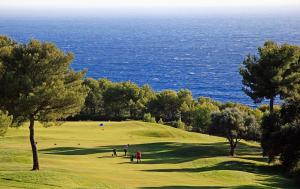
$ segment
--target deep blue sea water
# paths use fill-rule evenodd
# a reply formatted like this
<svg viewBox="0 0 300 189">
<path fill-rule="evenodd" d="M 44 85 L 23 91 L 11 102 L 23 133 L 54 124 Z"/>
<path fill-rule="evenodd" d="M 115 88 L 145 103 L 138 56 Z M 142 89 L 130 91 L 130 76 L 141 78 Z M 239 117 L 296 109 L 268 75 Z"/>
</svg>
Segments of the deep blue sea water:
<svg viewBox="0 0 300 189">
<path fill-rule="evenodd" d="M 194 97 L 207 96 L 222 101 L 234 101 L 252 105 L 251 99 L 244 94 L 241 89 L 242 85 L 238 70 L 245 56 L 249 53 L 255 53 L 258 46 L 262 45 L 265 40 L 274 40 L 281 43 L 286 42 L 300 45 L 300 17 L 295 16 L 263 17 L 251 16 L 220 17 L 148 18 L 115 18 L 71 19 L 20 20 L 0 18 L 0 34 L 8 35 L 19 41 L 26 42 L 31 38 L 55 42 L 57 46 L 65 51 L 70 51 L 74 53 L 75 57 L 72 67 L 76 70 L 87 68 L 88 72 L 87 76 L 98 78 L 106 77 L 114 81 L 125 81 L 130 80 L 141 85 L 148 83 L 156 90 L 188 88 L 192 91 Z"/>
</svg>

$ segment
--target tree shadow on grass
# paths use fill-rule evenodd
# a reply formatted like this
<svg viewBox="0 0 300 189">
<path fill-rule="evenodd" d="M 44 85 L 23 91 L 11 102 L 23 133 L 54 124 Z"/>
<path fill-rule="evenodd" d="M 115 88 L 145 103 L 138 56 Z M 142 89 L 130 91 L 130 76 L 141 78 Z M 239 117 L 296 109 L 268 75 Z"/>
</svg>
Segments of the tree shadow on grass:
<svg viewBox="0 0 300 189">
<path fill-rule="evenodd" d="M 227 187 L 223 186 L 170 186 L 154 187 L 140 187 L 140 189 L 264 189 L 267 187 L 263 186 L 253 186 L 247 185 L 243 185 L 241 186 L 231 186 Z"/>
<path fill-rule="evenodd" d="M 129 148 L 129 153 L 135 154 L 136 151 L 142 151 L 143 164 L 152 164 L 175 163 L 181 163 L 185 162 L 192 161 L 199 158 L 206 158 L 222 156 L 228 156 L 229 152 L 229 148 L 228 144 L 224 142 L 212 143 L 187 143 L 165 142 L 159 142 L 155 143 L 133 144 Z M 107 157 L 107 153 L 112 151 L 113 147 L 117 149 L 119 155 L 123 155 L 123 146 L 119 145 L 120 146 L 101 146 L 93 148 L 71 147 L 58 147 L 43 149 L 39 151 L 46 154 L 65 155 L 79 155 L 100 154 L 103 156 Z M 259 147 L 248 146 L 244 144 L 240 144 L 237 150 L 238 155 L 258 154 L 260 151 Z"/>
<path fill-rule="evenodd" d="M 39 150 L 45 154 L 65 155 L 86 155 L 91 154 L 102 153 L 111 151 L 111 149 L 99 147 L 95 148 L 89 148 L 71 147 L 53 147 L 55 148 L 50 148 Z"/>
<path fill-rule="evenodd" d="M 190 186 L 176 185 L 169 186 L 149 187 L 140 187 L 140 189 L 207 189 L 205 188 L 210 189 L 256 189 L 275 188 L 293 189 L 297 189 L 298 187 L 293 183 L 287 179 L 284 178 L 279 176 L 274 176 L 258 182 L 259 185 L 253 183 L 253 185 L 247 185 L 227 186 Z"/>
<path fill-rule="evenodd" d="M 280 167 L 269 166 L 258 164 L 254 162 L 248 162 L 242 161 L 242 159 L 256 161 L 260 162 L 265 160 L 255 156 L 260 155 L 261 151 L 259 147 L 252 146 L 242 143 L 240 143 L 236 151 L 239 156 L 235 159 L 230 158 L 229 161 L 221 162 L 212 166 L 199 167 L 193 168 L 171 169 L 160 169 L 146 170 L 144 171 L 157 172 L 205 172 L 219 170 L 242 171 L 270 177 L 258 182 L 264 187 L 246 185 L 248 186 L 234 186 L 230 187 L 216 186 L 167 186 L 157 187 L 158 188 L 166 189 L 173 188 L 178 189 L 185 188 L 189 189 L 200 188 L 232 188 L 236 189 L 249 188 L 262 188 L 271 187 L 288 188 L 291 182 L 278 174 L 282 172 Z M 154 143 L 132 144 L 129 148 L 129 153 L 134 153 L 141 150 L 142 154 L 143 164 L 173 164 L 187 162 L 202 158 L 206 158 L 228 156 L 229 152 L 229 147 L 226 142 L 210 143 L 188 143 L 166 142 L 158 142 Z M 44 149 L 40 151 L 46 154 L 67 155 L 83 155 L 96 154 L 100 158 L 110 157 L 109 156 L 113 148 L 117 149 L 119 155 L 123 155 L 123 145 L 119 145 L 117 146 L 100 146 L 92 148 L 74 147 L 59 147 Z M 130 163 L 128 160 L 122 163 Z M 155 187 L 148 187 L 150 189 Z M 143 188 L 147 189 L 147 186 Z"/>
<path fill-rule="evenodd" d="M 265 157 L 258 157 L 244 156 L 240 156 L 237 158 L 248 160 L 260 162 L 264 163 L 268 163 L 268 159 Z"/>
<path fill-rule="evenodd" d="M 227 154 L 227 152 L 224 148 L 224 143 L 202 144 L 196 144 L 174 143 L 149 143 L 147 144 L 139 144 L 132 147 L 133 151 L 137 150 L 142 152 L 142 158 L 146 164 L 152 164 L 175 163 L 181 163 L 191 161 L 200 158 L 223 156 Z"/>
<path fill-rule="evenodd" d="M 277 167 L 262 165 L 258 165 L 254 163 L 248 162 L 243 162 L 236 160 L 231 160 L 229 161 L 225 161 L 212 166 L 207 166 L 195 168 L 191 168 L 171 169 L 156 169 L 146 170 L 144 171 L 155 172 L 191 172 L 189 173 L 195 172 L 199 173 L 203 172 L 221 170 L 242 171 L 256 174 L 269 175 L 275 175 L 283 170 L 279 167 Z"/>
<path fill-rule="evenodd" d="M 210 189 L 221 189 L 225 187 L 211 186 L 161 186 L 159 187 L 140 187 L 140 189 L 207 189 L 205 188 Z"/>
<path fill-rule="evenodd" d="M 262 153 L 261 148 L 256 146 L 248 145 L 247 144 L 247 143 L 240 142 L 237 146 L 236 150 L 236 154 L 239 155 L 257 155 Z M 227 145 L 228 147 L 229 149 L 229 145 Z"/>
<path fill-rule="evenodd" d="M 265 189 L 270 187 L 266 185 L 260 185 L 262 186 L 256 185 L 249 185 L 231 186 L 178 186 L 172 185 L 174 186 L 169 186 L 151 187 L 140 187 L 140 189 Z M 281 187 L 284 188 L 293 188 L 297 189 L 295 187 L 291 186 L 286 187 L 286 186 Z"/>
<path fill-rule="evenodd" d="M 250 186 L 252 185 L 244 186 L 240 186 L 222 187 L 216 186 L 216 188 L 231 188 L 235 189 L 254 188 L 264 188 L 268 187 L 283 188 L 297 188 L 291 180 L 286 178 L 285 179 L 283 175 L 279 175 L 283 172 L 283 170 L 281 166 L 274 166 L 260 165 L 250 162 L 243 162 L 236 160 L 230 160 L 232 161 L 228 161 L 222 162 L 212 166 L 209 166 L 194 168 L 168 169 L 158 169 L 146 170 L 144 171 L 153 172 L 182 172 L 197 173 L 214 171 L 218 170 L 219 172 L 220 170 L 227 171 L 241 171 L 255 174 L 261 176 L 266 176 L 266 178 L 262 180 L 258 180 L 258 183 L 263 186 L 262 187 L 258 186 Z M 170 188 L 175 188 L 177 187 L 170 186 Z"/>
<path fill-rule="evenodd" d="M 207 158 L 223 156 L 228 156 L 229 152 L 229 146 L 226 142 L 210 143 L 183 143 L 167 142 L 162 143 L 153 143 L 139 144 L 130 146 L 131 151 L 142 151 L 143 155 L 142 158 L 145 164 L 151 164 L 174 163 L 181 163 L 195 160 L 201 158 Z M 260 148 L 251 146 L 247 146 L 246 144 L 240 144 L 236 152 L 240 155 L 256 154 L 256 155 L 260 153 Z"/>
</svg>

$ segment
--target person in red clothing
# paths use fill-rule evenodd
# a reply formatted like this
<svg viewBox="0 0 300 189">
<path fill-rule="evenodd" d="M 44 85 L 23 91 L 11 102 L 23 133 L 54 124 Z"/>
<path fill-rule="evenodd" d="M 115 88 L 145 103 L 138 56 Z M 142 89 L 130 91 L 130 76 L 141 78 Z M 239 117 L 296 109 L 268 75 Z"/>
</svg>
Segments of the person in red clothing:
<svg viewBox="0 0 300 189">
<path fill-rule="evenodd" d="M 140 151 L 137 151 L 136 154 L 137 163 L 141 162 L 141 157 L 142 155 Z"/>
</svg>

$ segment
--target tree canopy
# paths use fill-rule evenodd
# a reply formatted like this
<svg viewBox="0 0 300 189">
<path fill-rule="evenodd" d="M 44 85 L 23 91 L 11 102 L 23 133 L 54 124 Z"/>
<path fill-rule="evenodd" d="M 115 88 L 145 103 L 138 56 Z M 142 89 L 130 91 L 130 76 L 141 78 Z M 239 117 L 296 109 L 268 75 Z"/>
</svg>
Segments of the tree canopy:
<svg viewBox="0 0 300 189">
<path fill-rule="evenodd" d="M 242 112 L 237 108 L 226 108 L 220 112 L 216 112 L 212 114 L 212 125 L 209 132 L 212 134 L 214 134 L 226 137 L 230 145 L 230 155 L 233 156 L 235 155 L 235 149 L 238 143 L 241 139 L 246 138 L 248 130 L 249 131 L 251 131 L 250 128 L 256 126 L 256 120 L 252 116 L 250 120 L 248 115 Z"/>
<path fill-rule="evenodd" d="M 71 53 L 66 54 L 51 43 L 32 40 L 25 44 L 17 43 L 6 37 L 1 37 L 0 42 L 1 46 L 0 51 L 0 61 L 4 71 L 2 72 L 0 80 L 0 104 L 2 108 L 8 111 L 9 115 L 12 115 L 14 124 L 20 125 L 26 121 L 30 121 L 30 137 L 34 161 L 33 170 L 39 170 L 36 146 L 34 138 L 34 121 L 40 121 L 45 123 L 68 117 L 79 112 L 85 100 L 87 90 L 82 85 L 85 72 L 74 72 L 70 67 L 73 57 Z"/>
<path fill-rule="evenodd" d="M 300 53 L 300 48 L 297 46 L 286 44 L 280 45 L 276 43 L 271 41 L 266 41 L 262 47 L 258 48 L 258 56 L 254 55 L 248 55 L 244 61 L 243 65 L 240 69 L 240 73 L 243 78 L 242 82 L 244 86 L 243 91 L 254 100 L 255 103 L 259 103 L 266 99 L 270 100 L 270 111 L 273 112 L 273 106 L 275 97 L 279 95 L 282 98 L 290 93 L 295 87 L 299 87 L 299 73 L 300 67 L 299 63 Z"/>
<path fill-rule="evenodd" d="M 204 101 L 196 106 L 193 112 L 193 123 L 192 121 L 193 130 L 200 131 L 204 133 L 207 133 L 209 128 L 211 124 L 211 117 L 212 113 L 217 112 L 219 111 L 219 107 L 214 104 L 213 103 L 208 101 Z"/>
</svg>

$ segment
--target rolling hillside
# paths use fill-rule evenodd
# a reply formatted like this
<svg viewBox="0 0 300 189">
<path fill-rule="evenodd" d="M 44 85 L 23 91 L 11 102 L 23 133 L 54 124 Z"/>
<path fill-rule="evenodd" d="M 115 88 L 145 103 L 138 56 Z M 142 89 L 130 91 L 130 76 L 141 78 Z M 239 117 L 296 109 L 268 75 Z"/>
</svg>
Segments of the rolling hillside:
<svg viewBox="0 0 300 189">
<path fill-rule="evenodd" d="M 201 134 L 187 132 L 166 126 L 135 121 L 126 122 L 105 122 L 103 127 L 98 126 L 100 122 L 67 122 L 59 126 L 45 128 L 38 126 L 36 130 L 36 137 L 39 153 L 41 170 L 37 172 L 29 171 L 31 167 L 31 154 L 27 127 L 17 128 L 10 128 L 6 136 L 0 139 L 0 188 L 102 188 L 135 188 L 144 189 L 161 188 L 166 189 L 173 188 L 177 189 L 182 188 L 188 189 L 203 188 L 293 188 L 293 182 L 280 175 L 278 168 L 268 166 L 265 159 L 261 157 L 258 144 L 243 142 L 238 148 L 236 157 L 229 157 L 227 144 L 225 139 Z M 134 152 L 138 150 L 143 152 L 142 164 L 131 163 L 128 157 L 124 157 L 122 148 L 126 144 L 130 144 L 129 151 Z M 113 147 L 118 149 L 118 157 L 111 157 Z"/>
</svg>

